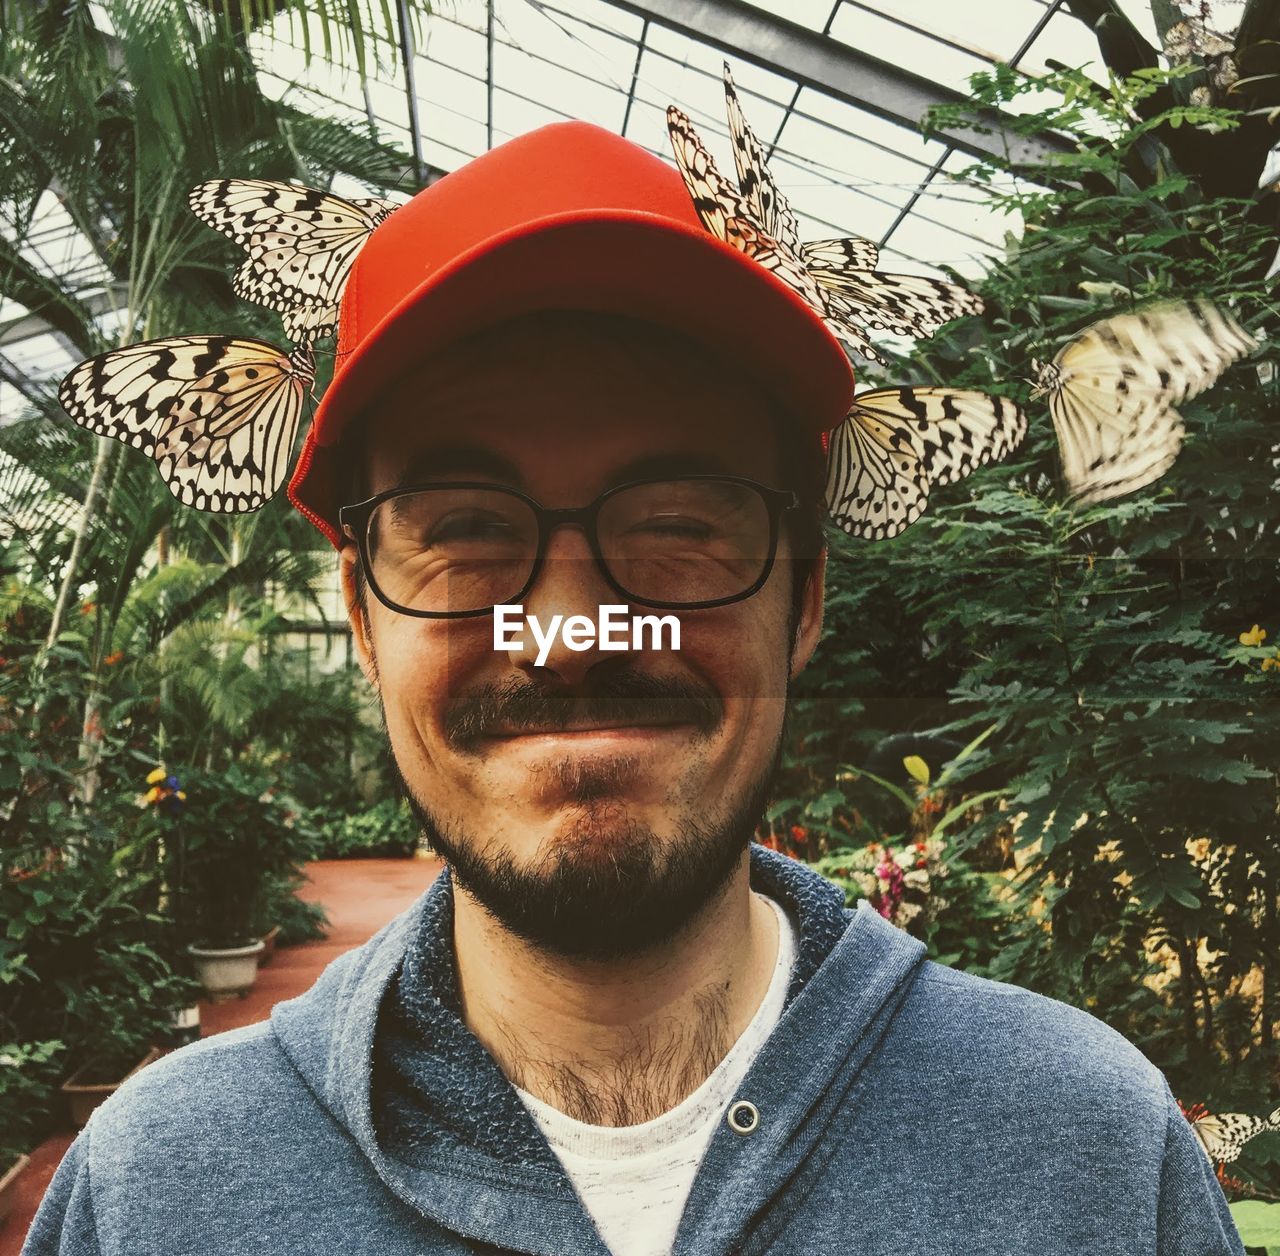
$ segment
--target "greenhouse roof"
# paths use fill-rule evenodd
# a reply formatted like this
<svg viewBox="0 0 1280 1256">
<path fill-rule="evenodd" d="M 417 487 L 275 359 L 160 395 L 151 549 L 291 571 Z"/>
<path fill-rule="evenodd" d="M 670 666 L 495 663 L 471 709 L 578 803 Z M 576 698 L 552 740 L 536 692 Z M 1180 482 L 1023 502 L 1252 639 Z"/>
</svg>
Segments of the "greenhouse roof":
<svg viewBox="0 0 1280 1256">
<path fill-rule="evenodd" d="M 729 164 L 721 65 L 729 60 L 748 118 L 771 153 L 771 169 L 797 210 L 802 238 L 856 234 L 879 241 L 886 269 L 936 275 L 943 266 L 972 277 L 1016 224 L 995 210 L 982 189 L 957 177 L 987 145 L 1005 143 L 997 124 L 992 136 L 964 133 L 924 139 L 915 124 L 929 104 L 959 98 L 970 75 L 1000 61 L 1039 74 L 1049 61 L 1099 66 L 1093 35 L 1056 0 L 985 0 L 980 6 L 945 0 L 800 0 L 758 5 L 739 0 L 456 0 L 428 17 L 403 22 L 401 44 L 371 37 L 366 47 L 367 79 L 302 49 L 324 47 L 318 33 L 287 13 L 249 40 L 264 90 L 313 112 L 374 127 L 380 138 L 411 155 L 421 181 L 449 171 L 497 143 L 550 121 L 579 117 L 621 133 L 669 160 L 664 113 L 669 102 L 685 108 L 717 156 Z M 82 356 L 31 312 L 0 296 L 0 424 L 18 417 L 25 395 L 58 378 Z M 115 307 L 108 274 L 52 196 L 46 196 L 24 247 L 45 271 L 70 284 L 109 323 Z M 1146 5 L 1130 0 L 1126 9 L 1143 34 L 1155 41 Z"/>
</svg>

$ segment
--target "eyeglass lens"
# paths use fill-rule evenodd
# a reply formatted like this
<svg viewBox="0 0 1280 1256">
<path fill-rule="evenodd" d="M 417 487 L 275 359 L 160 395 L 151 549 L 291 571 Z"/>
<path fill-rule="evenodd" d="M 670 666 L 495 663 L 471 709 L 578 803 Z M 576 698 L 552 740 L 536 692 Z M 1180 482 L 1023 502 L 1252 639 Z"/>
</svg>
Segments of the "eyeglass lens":
<svg viewBox="0 0 1280 1256">
<path fill-rule="evenodd" d="M 770 511 L 761 495 L 747 485 L 715 480 L 674 480 L 629 486 L 606 497 L 595 519 L 599 550 L 611 579 L 632 598 L 679 605 L 736 597 L 756 584 L 769 560 L 771 547 Z M 476 611 L 512 601 L 526 586 L 537 558 L 539 520 L 527 501 L 501 489 L 440 487 L 419 490 L 380 502 L 369 520 L 368 546 L 375 584 L 389 601 L 406 609 L 434 613 Z"/>
</svg>

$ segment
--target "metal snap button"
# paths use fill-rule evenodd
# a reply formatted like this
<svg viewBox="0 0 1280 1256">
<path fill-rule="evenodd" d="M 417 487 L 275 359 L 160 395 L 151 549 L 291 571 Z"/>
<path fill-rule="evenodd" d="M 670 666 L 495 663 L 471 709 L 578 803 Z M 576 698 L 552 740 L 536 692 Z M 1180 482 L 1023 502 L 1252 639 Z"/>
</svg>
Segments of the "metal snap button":
<svg viewBox="0 0 1280 1256">
<path fill-rule="evenodd" d="M 754 1104 L 745 1100 L 737 1100 L 730 1106 L 727 1116 L 727 1123 L 734 1132 L 744 1135 L 752 1133 L 759 1125 L 759 1113 Z"/>
</svg>

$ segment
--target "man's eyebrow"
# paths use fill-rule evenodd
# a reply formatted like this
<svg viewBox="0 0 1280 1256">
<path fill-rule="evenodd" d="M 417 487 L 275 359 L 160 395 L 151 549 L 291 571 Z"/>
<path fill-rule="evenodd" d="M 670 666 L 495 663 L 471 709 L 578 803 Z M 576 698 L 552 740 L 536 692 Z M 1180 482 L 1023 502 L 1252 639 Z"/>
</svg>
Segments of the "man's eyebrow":
<svg viewBox="0 0 1280 1256">
<path fill-rule="evenodd" d="M 483 477 L 503 481 L 515 486 L 521 486 L 523 481 L 518 468 L 508 459 L 488 449 L 470 446 L 455 446 L 435 449 L 421 453 L 411 460 L 400 475 L 394 487 L 403 488 L 431 479 Z"/>
</svg>

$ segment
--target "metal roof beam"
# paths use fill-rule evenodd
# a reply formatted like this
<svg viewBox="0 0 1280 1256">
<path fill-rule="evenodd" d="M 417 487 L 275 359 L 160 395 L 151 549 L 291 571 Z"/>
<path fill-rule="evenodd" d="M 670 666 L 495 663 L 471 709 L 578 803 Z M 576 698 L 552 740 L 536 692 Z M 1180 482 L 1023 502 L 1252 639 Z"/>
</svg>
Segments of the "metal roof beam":
<svg viewBox="0 0 1280 1256">
<path fill-rule="evenodd" d="M 6 323 L 0 323 L 0 348 L 41 335 L 56 334 L 55 329 L 37 314 L 25 314 Z M 93 293 L 80 299 L 81 304 L 86 308 L 92 317 L 99 317 L 119 308 L 126 298 L 126 290 L 121 286 L 115 291 L 105 290 Z M 73 348 L 72 353 L 79 352 Z"/>
<path fill-rule="evenodd" d="M 968 96 L 815 31 L 768 13 L 742 0 L 607 0 L 613 6 L 683 34 L 900 125 L 918 129 L 930 106 L 968 102 Z M 1068 140 L 1054 137 L 1018 135 L 1008 116 L 992 109 L 982 113 L 982 130 L 960 128 L 939 130 L 935 135 L 947 143 L 976 157 L 994 157 L 1017 165 L 1045 163 L 1055 155 L 1077 151 Z"/>
</svg>

